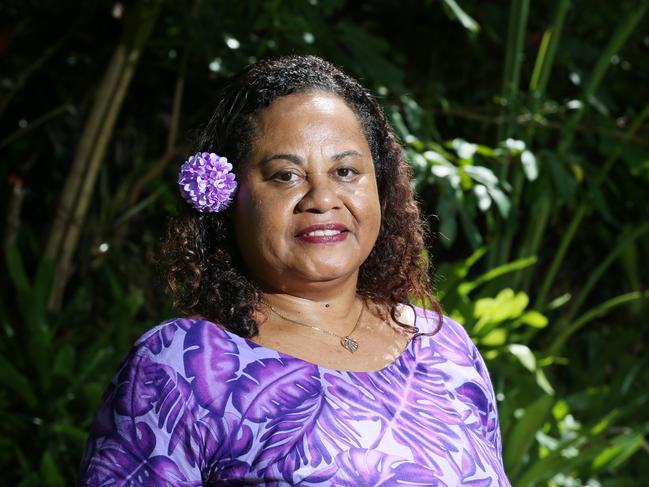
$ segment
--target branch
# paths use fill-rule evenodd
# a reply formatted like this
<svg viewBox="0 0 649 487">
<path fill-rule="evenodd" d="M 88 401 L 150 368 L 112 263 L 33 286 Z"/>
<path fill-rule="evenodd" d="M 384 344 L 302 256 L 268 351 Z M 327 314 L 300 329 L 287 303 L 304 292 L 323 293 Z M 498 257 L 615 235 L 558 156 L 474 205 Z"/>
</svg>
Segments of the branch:
<svg viewBox="0 0 649 487">
<path fill-rule="evenodd" d="M 0 119 L 7 106 L 14 97 L 24 86 L 29 78 L 43 66 L 63 45 L 72 34 L 73 33 L 77 32 L 76 25 L 69 26 L 68 32 L 64 35 L 55 43 L 49 46 L 38 59 L 24 70 L 18 78 L 10 91 L 4 97 L 0 97 Z"/>
<path fill-rule="evenodd" d="M 504 122 L 503 117 L 476 112 L 469 109 L 461 108 L 448 108 L 446 109 L 432 109 L 433 114 L 440 114 L 463 119 L 473 120 L 493 125 L 498 125 Z M 603 127 L 584 124 L 576 127 L 577 131 L 585 133 L 597 133 L 621 140 L 628 141 L 632 141 L 640 145 L 649 146 L 649 139 L 645 136 L 641 136 L 631 135 L 626 132 L 619 131 Z M 561 130 L 565 127 L 562 123 L 545 120 L 538 122 L 528 115 L 521 115 L 516 118 L 516 123 L 519 125 L 535 124 L 539 126 L 556 130 Z"/>
<path fill-rule="evenodd" d="M 72 115 L 75 111 L 74 105 L 68 104 L 64 104 L 47 112 L 36 119 L 25 127 L 13 132 L 0 141 L 0 149 L 8 145 L 16 139 L 27 134 L 52 119 L 55 118 L 61 114 L 66 112 Z"/>
</svg>

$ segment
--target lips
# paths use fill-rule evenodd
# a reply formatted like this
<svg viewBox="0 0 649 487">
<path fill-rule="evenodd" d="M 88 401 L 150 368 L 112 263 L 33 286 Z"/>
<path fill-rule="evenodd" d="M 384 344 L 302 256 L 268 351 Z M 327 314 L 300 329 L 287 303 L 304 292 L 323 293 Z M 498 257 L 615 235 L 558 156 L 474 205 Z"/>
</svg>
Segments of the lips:
<svg viewBox="0 0 649 487">
<path fill-rule="evenodd" d="M 319 224 L 311 225 L 300 230 L 296 233 L 296 238 L 307 243 L 333 243 L 342 241 L 346 239 L 349 232 L 346 226 L 338 223 L 329 223 L 327 224 Z"/>
</svg>

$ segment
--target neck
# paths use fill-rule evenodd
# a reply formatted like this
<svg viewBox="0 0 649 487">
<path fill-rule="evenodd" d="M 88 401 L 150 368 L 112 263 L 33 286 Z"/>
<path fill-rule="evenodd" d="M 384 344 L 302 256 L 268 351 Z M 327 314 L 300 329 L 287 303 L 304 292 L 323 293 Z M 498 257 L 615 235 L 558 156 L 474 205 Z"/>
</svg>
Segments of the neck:
<svg viewBox="0 0 649 487">
<path fill-rule="evenodd" d="M 301 287 L 299 291 L 264 288 L 263 300 L 278 310 L 297 320 L 303 320 L 309 323 L 326 328 L 335 333 L 342 332 L 343 334 L 349 331 L 349 322 L 355 320 L 360 310 L 361 301 L 356 292 L 356 280 L 352 282 L 339 283 L 335 286 L 311 285 Z"/>
</svg>

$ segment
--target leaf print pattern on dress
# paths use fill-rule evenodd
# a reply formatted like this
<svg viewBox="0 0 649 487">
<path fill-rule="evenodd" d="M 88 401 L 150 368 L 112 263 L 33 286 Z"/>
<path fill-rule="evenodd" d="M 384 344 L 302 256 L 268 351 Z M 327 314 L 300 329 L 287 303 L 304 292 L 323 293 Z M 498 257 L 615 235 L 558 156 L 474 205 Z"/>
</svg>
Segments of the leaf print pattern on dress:
<svg viewBox="0 0 649 487">
<path fill-rule="evenodd" d="M 180 444 L 184 452 L 188 464 L 193 467 L 197 464 L 196 445 L 197 439 L 193 427 L 196 407 L 189 383 L 171 368 L 152 365 L 147 371 L 158 390 L 156 401 L 155 412 L 158 416 L 158 428 L 163 429 L 170 435 L 166 454 L 172 456 L 176 448 Z"/>
<path fill-rule="evenodd" d="M 95 458 L 89 476 L 81 481 L 81 485 L 110 485 L 116 487 L 167 487 L 171 485 L 194 487 L 200 485 L 195 482 L 188 481 L 178 467 L 168 456 L 162 455 L 151 456 L 156 444 L 156 437 L 151 427 L 143 422 L 136 423 L 122 422 L 113 435 L 105 439 L 101 449 L 102 453 L 101 457 Z M 105 482 L 109 479 L 110 483 Z"/>
<path fill-rule="evenodd" d="M 136 355 L 130 361 L 133 366 L 125 367 L 120 376 L 120 380 L 116 391 L 117 405 L 115 409 L 118 414 L 135 419 L 149 413 L 157 415 L 157 428 L 170 434 L 166 455 L 172 455 L 177 445 L 181 443 L 188 462 L 192 467 L 196 465 L 195 447 L 192 443 L 192 428 L 194 413 L 191 408 L 193 401 L 189 385 L 183 377 L 177 374 L 173 368 L 161 365 L 146 357 Z"/>
<path fill-rule="evenodd" d="M 335 480 L 335 485 L 342 485 L 352 487 L 401 487 L 405 485 L 412 486 L 445 486 L 431 470 L 399 457 L 390 455 L 374 450 L 354 448 L 342 453 L 337 457 L 334 465 L 326 469 L 313 473 L 298 485 L 309 485 L 313 483 L 322 483 Z"/>
<path fill-rule="evenodd" d="M 490 423 L 491 407 L 483 390 L 476 384 L 472 382 L 466 382 L 456 389 L 458 399 L 468 406 L 475 421 L 470 422 L 469 418 L 465 418 L 465 422 L 469 427 L 479 431 L 479 434 L 486 436 L 494 425 Z"/>
<path fill-rule="evenodd" d="M 241 424 L 241 415 L 226 412 L 223 417 L 219 417 L 207 411 L 204 416 L 197 420 L 196 428 L 200 441 L 200 447 L 205 465 L 210 466 L 206 469 L 205 477 L 209 479 L 243 479 L 250 475 L 250 464 L 244 460 L 250 451 L 254 441 L 253 433 L 250 427 Z M 208 481 L 206 485 L 212 485 Z"/>
<path fill-rule="evenodd" d="M 265 359 L 253 362 L 246 366 L 237 382 L 233 396 L 233 404 L 237 411 L 251 421 L 265 424 L 262 430 L 264 434 L 259 439 L 262 445 L 260 455 L 254 459 L 254 463 L 259 466 L 259 471 L 273 476 L 279 471 L 286 481 L 291 481 L 294 472 L 306 464 L 316 468 L 322 461 L 331 463 L 331 456 L 323 440 L 338 444 L 342 447 L 353 445 L 350 433 L 335 415 L 325 400 L 320 382 L 319 371 L 317 366 L 295 358 L 282 358 L 280 359 Z M 276 464 L 272 471 L 265 471 L 270 464 Z"/>
<path fill-rule="evenodd" d="M 216 325 L 206 321 L 196 321 L 187 333 L 184 342 L 184 353 L 183 357 L 185 370 L 188 379 L 192 380 L 192 389 L 199 405 L 217 415 L 222 416 L 231 391 L 231 387 L 239 367 L 238 348 Z"/>
<path fill-rule="evenodd" d="M 352 486 L 509 486 L 500 455 L 500 439 L 495 399 L 489 377 L 480 355 L 460 325 L 446 319 L 440 332 L 432 336 L 422 335 L 412 340 L 404 352 L 392 363 L 375 372 L 346 372 L 324 368 L 264 347 L 237 336 L 205 320 L 179 319 L 167 321 L 143 336 L 116 375 L 105 396 L 93 425 L 81 469 L 79 486 L 146 486 L 255 485 Z M 436 324 L 432 317 L 424 318 L 419 309 L 416 324 L 423 332 L 432 331 Z"/>
<path fill-rule="evenodd" d="M 138 342 L 143 348 L 147 348 L 154 355 L 160 354 L 164 349 L 170 346 L 177 331 L 186 330 L 191 326 L 191 321 L 184 319 L 173 319 L 163 323 L 146 334 Z"/>
<path fill-rule="evenodd" d="M 251 363 L 244 368 L 233 395 L 233 405 L 244 416 L 254 422 L 263 422 L 276 417 L 286 411 L 290 411 L 302 405 L 304 401 L 319 395 L 321 388 L 319 380 L 318 369 L 315 365 L 302 361 L 274 359 L 267 359 Z"/>
<path fill-rule="evenodd" d="M 88 465 L 80 471 L 80 485 L 157 486 L 177 485 L 182 486 L 195 486 L 200 484 L 189 480 L 173 459 L 172 445 L 179 443 L 173 438 L 185 438 L 185 432 L 193 423 L 191 418 L 180 414 L 182 410 L 175 407 L 168 413 L 159 414 L 165 403 L 164 399 L 173 396 L 175 387 L 169 387 L 169 378 L 165 367 L 154 362 L 148 357 L 139 355 L 138 350 L 134 350 L 127 359 L 116 378 L 116 384 L 109 389 L 96 421 L 101 427 L 93 427 L 93 432 L 102 429 L 109 432 L 97 437 L 94 443 L 90 443 L 84 461 Z M 169 429 L 170 435 L 161 434 L 160 428 L 169 422 L 165 418 L 175 410 L 174 428 Z M 195 453 L 195 445 L 184 445 L 183 451 L 187 460 Z M 163 440 L 167 447 L 160 451 Z M 176 420 L 182 415 L 183 421 Z"/>
<path fill-rule="evenodd" d="M 146 375 L 146 367 L 149 361 L 146 357 L 133 353 L 119 375 L 116 389 L 114 393 L 115 401 L 115 412 L 120 415 L 132 417 L 136 417 L 144 415 L 154 407 L 154 403 L 158 394 L 158 390 L 152 382 L 149 377 L 143 380 L 138 377 Z"/>
<path fill-rule="evenodd" d="M 441 468 L 436 464 L 436 458 L 443 457 L 447 451 L 457 451 L 457 445 L 460 439 L 454 426 L 460 424 L 461 418 L 454 409 L 451 394 L 443 385 L 449 377 L 444 371 L 433 366 L 423 365 L 433 361 L 433 351 L 425 349 L 421 349 L 417 361 L 412 353 L 403 354 L 393 366 L 371 374 L 358 374 L 348 381 L 331 374 L 326 374 L 325 378 L 331 385 L 331 393 L 339 402 L 341 414 L 355 420 L 364 419 L 376 419 L 380 421 L 382 435 L 389 430 L 398 443 L 411 449 L 416 461 L 433 469 Z"/>
</svg>

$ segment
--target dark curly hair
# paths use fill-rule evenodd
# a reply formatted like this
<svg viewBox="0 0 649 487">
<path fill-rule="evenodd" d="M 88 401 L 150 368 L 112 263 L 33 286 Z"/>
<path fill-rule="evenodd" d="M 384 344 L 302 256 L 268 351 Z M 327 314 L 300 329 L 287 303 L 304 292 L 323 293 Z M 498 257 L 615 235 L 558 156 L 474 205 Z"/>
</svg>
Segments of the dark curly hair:
<svg viewBox="0 0 649 487">
<path fill-rule="evenodd" d="M 390 315 L 400 326 L 416 331 L 398 320 L 399 305 L 414 298 L 440 313 L 439 307 L 431 294 L 427 260 L 424 254 L 424 232 L 418 208 L 413 198 L 410 182 L 411 174 L 401 148 L 383 112 L 372 95 L 355 80 L 324 60 L 308 55 L 266 59 L 246 67 L 224 87 L 212 117 L 198 138 L 195 150 L 226 155 L 238 173 L 237 162 L 246 160 L 256 133 L 258 114 L 276 99 L 294 93 L 324 91 L 341 97 L 357 116 L 360 121 L 369 145 L 374 163 L 382 215 L 381 229 L 374 248 L 359 270 L 358 292 L 384 320 Z M 184 314 L 202 316 L 243 337 L 252 337 L 258 333 L 258 325 L 253 316 L 261 297 L 261 291 L 247 275 L 236 246 L 229 210 L 219 213 L 200 213 L 186 207 L 184 214 L 170 221 L 167 237 L 162 247 L 162 260 L 176 310 Z"/>
</svg>

